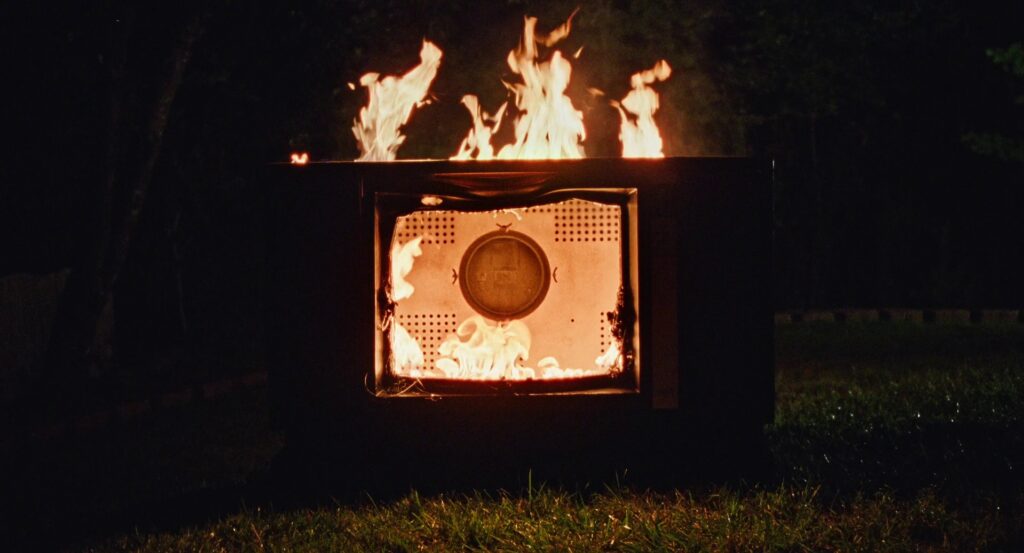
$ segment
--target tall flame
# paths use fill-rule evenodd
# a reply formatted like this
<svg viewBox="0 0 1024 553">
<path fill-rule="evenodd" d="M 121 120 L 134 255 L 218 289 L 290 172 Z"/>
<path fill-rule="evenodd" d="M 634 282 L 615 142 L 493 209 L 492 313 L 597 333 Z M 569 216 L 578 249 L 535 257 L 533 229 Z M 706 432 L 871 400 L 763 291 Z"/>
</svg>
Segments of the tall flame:
<svg viewBox="0 0 1024 553">
<path fill-rule="evenodd" d="M 362 108 L 353 130 L 362 154 L 357 161 L 394 161 L 398 149 L 405 140 L 399 129 L 408 122 L 414 108 L 423 105 L 430 85 L 437 73 L 442 55 L 441 50 L 431 42 L 424 40 L 420 53 L 420 63 L 401 77 L 387 76 L 381 79 L 379 73 L 367 73 L 360 78 L 360 85 L 368 88 L 369 100 L 368 105 Z"/>
<path fill-rule="evenodd" d="M 536 33 L 537 17 L 526 17 L 522 39 L 517 49 L 510 51 L 507 61 L 511 70 L 522 77 L 522 83 L 504 83 L 514 95 L 518 114 L 514 129 L 515 142 L 502 147 L 497 157 L 501 159 L 554 159 L 583 157 L 582 141 L 586 138 L 582 112 L 575 109 L 569 97 L 565 95 L 571 76 L 571 65 L 558 49 L 553 52 L 549 61 L 538 62 L 538 46 L 551 47 L 569 34 L 574 13 L 562 25 L 545 35 Z M 473 126 L 454 159 L 470 159 L 475 149 L 478 159 L 491 159 L 493 150 L 489 137 L 496 131 L 507 103 L 500 108 L 497 116 L 489 117 L 480 109 L 476 97 L 469 101 L 463 100 L 473 119 Z"/>
<path fill-rule="evenodd" d="M 503 103 L 495 115 L 491 115 L 483 111 L 475 95 L 464 95 L 462 102 L 470 112 L 473 120 L 473 126 L 461 144 L 457 153 L 451 159 L 464 160 L 473 159 L 474 151 L 476 154 L 475 158 L 481 160 L 489 160 L 494 158 L 494 149 L 490 142 L 493 134 L 497 132 L 508 103 Z"/>
<path fill-rule="evenodd" d="M 622 101 L 612 103 L 619 111 L 621 118 L 620 136 L 623 146 L 623 158 L 664 158 L 662 139 L 653 117 L 659 106 L 658 94 L 647 85 L 667 79 L 671 73 L 671 68 L 665 60 L 661 60 L 651 69 L 634 74 L 631 78 L 632 89 Z"/>
</svg>

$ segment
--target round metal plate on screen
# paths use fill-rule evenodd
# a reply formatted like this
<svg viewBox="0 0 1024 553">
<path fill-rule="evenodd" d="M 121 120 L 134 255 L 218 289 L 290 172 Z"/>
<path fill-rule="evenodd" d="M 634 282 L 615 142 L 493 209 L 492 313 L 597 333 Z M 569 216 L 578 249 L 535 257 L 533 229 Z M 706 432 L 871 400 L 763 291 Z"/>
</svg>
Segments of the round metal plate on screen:
<svg viewBox="0 0 1024 553">
<path fill-rule="evenodd" d="M 535 310 L 543 301 L 548 290 L 550 270 L 547 258 L 540 246 L 529 236 L 515 231 L 499 230 L 481 236 L 469 246 L 461 260 L 459 275 L 460 287 L 464 297 L 473 309 L 486 317 L 496 320 L 505 320 L 523 317 Z"/>
</svg>

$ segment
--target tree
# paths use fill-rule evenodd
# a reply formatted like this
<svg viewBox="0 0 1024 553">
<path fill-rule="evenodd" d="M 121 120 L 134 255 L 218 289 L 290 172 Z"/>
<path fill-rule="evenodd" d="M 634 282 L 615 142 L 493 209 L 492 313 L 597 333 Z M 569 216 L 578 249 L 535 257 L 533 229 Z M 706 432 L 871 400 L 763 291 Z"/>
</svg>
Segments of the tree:
<svg viewBox="0 0 1024 553">
<path fill-rule="evenodd" d="M 91 203 L 83 207 L 91 212 L 83 228 L 82 251 L 74 263 L 60 301 L 47 353 L 44 359 L 44 372 L 72 384 L 98 370 L 109 348 L 101 329 L 104 312 L 111 309 L 112 291 L 126 259 L 161 149 L 163 135 L 176 96 L 195 46 L 206 28 L 209 12 L 205 7 L 174 6 L 180 11 L 171 14 L 154 10 L 147 11 L 131 2 L 115 3 L 106 6 L 103 19 L 108 24 L 106 46 L 101 58 L 105 72 L 106 120 L 105 150 L 103 176 Z"/>
</svg>

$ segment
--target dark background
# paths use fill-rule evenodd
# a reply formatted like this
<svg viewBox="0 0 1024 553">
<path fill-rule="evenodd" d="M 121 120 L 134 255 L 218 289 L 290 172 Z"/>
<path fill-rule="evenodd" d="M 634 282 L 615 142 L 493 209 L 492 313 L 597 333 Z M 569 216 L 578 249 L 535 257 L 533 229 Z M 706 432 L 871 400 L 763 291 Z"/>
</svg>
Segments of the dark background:
<svg viewBox="0 0 1024 553">
<path fill-rule="evenodd" d="M 453 154 L 471 123 L 458 99 L 474 92 L 491 112 L 505 99 L 506 53 L 517 44 L 524 14 L 538 15 L 545 31 L 581 5 L 563 53 L 585 48 L 574 64 L 570 96 L 585 116 L 588 156 L 618 156 L 618 116 L 606 100 L 625 96 L 630 74 L 667 58 L 675 73 L 657 86 L 663 107 L 657 115 L 669 155 L 748 155 L 775 158 L 775 279 L 770 283 L 776 309 L 855 306 L 1020 307 L 1024 302 L 1024 234 L 1018 222 L 1024 202 L 1024 54 L 1005 51 L 1023 39 L 1024 4 L 938 1 L 835 3 L 797 0 L 718 2 L 498 2 L 318 1 L 263 4 L 223 1 L 154 6 L 109 2 L 17 6 L 2 23 L 5 87 L 14 95 L 2 104 L 9 154 L 0 185 L 0 276 L 27 273 L 101 274 L 62 296 L 56 318 L 113 320 L 112 353 L 87 352 L 95 373 L 97 356 L 134 366 L 178 355 L 201 361 L 205 371 L 259 363 L 261 242 L 259 173 L 266 163 L 284 161 L 292 151 L 309 151 L 313 160 L 351 159 L 359 155 L 350 128 L 366 93 L 348 89 L 364 72 L 400 73 L 415 65 L 421 40 L 428 37 L 445 52 L 433 89 L 434 103 L 414 113 L 398 158 L 444 158 Z M 70 315 L 68 307 L 97 304 L 82 298 L 108 280 L 113 309 L 102 316 Z M 101 263 L 120 242 L 128 245 L 122 262 Z M 164 126 L 153 122 L 168 91 L 172 96 Z M 180 84 L 167 77 L 181 61 Z M 182 56 L 182 37 L 190 38 L 190 56 Z M 69 365 L 67 356 L 50 357 L 51 364 Z M 603 90 L 607 99 L 586 93 L 588 87 Z M 140 206 L 137 219 L 122 216 Z"/>
</svg>

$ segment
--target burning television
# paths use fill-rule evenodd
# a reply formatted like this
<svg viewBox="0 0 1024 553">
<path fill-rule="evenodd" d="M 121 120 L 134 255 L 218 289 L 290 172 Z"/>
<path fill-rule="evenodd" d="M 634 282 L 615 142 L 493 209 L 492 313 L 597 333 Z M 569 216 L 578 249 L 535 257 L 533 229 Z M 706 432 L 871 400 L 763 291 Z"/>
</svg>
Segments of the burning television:
<svg viewBox="0 0 1024 553">
<path fill-rule="evenodd" d="M 487 471 L 557 462 L 570 472 L 651 463 L 685 464 L 714 458 L 715 443 L 754 443 L 774 412 L 773 321 L 771 306 L 771 163 L 745 158 L 667 158 L 656 160 L 597 159 L 534 161 L 360 163 L 343 162 L 267 167 L 267 339 L 274 410 L 300 460 L 330 454 L 343 473 L 404 474 L 412 481 L 467 477 L 466 462 Z"/>
<path fill-rule="evenodd" d="M 467 195 L 446 197 L 417 194 L 407 198 L 384 194 L 377 197 L 377 268 L 378 278 L 376 392 L 385 395 L 450 393 L 600 391 L 608 393 L 636 393 L 638 381 L 635 257 L 630 251 L 631 236 L 635 247 L 635 225 L 631 226 L 630 207 L 635 215 L 635 189 L 591 188 L 574 191 L 553 191 L 538 195 L 512 192 L 481 199 Z M 456 174 L 441 178 L 467 179 Z"/>
<path fill-rule="evenodd" d="M 425 40 L 418 65 L 401 76 L 365 75 L 360 81 L 370 96 L 353 128 L 362 154 L 357 162 L 316 162 L 301 154 L 266 169 L 266 325 L 273 406 L 287 433 L 289 457 L 302 465 L 323 458 L 322 471 L 358 480 L 455 482 L 470 476 L 509 474 L 511 469 L 549 467 L 572 475 L 645 466 L 670 474 L 700 461 L 721 465 L 716 446 L 734 460 L 744 458 L 731 446 L 754 443 L 774 410 L 771 299 L 771 162 L 744 158 L 666 158 L 654 119 L 659 97 L 648 85 L 667 79 L 671 71 L 664 60 L 632 76 L 628 96 L 611 104 L 621 114 L 622 159 L 585 158 L 583 117 L 565 94 L 572 64 L 557 50 L 541 55 L 569 34 L 571 19 L 545 35 L 536 31 L 536 19 L 527 18 L 520 43 L 507 60 L 518 81 L 507 83 L 512 99 L 490 115 L 473 95 L 462 98 L 472 117 L 472 127 L 450 160 L 394 161 L 412 111 L 427 101 L 429 85 L 440 67 L 441 49 Z M 497 144 L 497 131 L 511 120 L 510 142 Z"/>
</svg>

